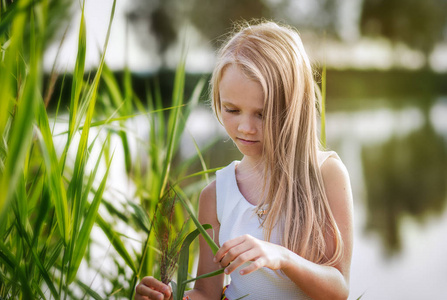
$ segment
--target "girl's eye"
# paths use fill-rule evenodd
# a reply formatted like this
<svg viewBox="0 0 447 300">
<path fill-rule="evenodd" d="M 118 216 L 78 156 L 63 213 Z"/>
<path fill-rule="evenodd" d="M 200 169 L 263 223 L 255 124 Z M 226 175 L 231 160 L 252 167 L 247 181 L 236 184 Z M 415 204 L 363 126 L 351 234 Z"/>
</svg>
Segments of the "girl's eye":
<svg viewBox="0 0 447 300">
<path fill-rule="evenodd" d="M 225 112 L 230 113 L 236 113 L 239 111 L 234 109 L 225 108 Z"/>
<path fill-rule="evenodd" d="M 263 119 L 263 115 L 262 114 L 258 114 L 258 118 Z"/>
</svg>

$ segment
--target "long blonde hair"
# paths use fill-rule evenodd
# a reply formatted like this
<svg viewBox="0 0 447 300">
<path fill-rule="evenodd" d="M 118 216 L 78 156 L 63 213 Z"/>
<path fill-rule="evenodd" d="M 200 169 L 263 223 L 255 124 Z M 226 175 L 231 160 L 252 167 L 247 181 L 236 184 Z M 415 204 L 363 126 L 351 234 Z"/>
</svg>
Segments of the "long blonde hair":
<svg viewBox="0 0 447 300">
<path fill-rule="evenodd" d="M 233 64 L 237 64 L 249 78 L 260 83 L 264 94 L 264 149 L 263 153 L 266 173 L 270 179 L 269 183 L 264 182 L 266 197 L 259 201 L 258 209 L 268 207 L 268 213 L 262 223 L 266 240 L 270 240 L 274 226 L 279 225 L 283 233 L 281 241 L 283 245 L 303 257 L 316 263 L 334 265 L 340 260 L 342 253 L 342 244 L 340 234 L 328 203 L 317 159 L 319 144 L 316 119 L 317 111 L 316 107 L 317 99 L 314 87 L 314 81 L 312 68 L 298 33 L 292 28 L 272 22 L 264 22 L 254 25 L 247 24 L 229 39 L 219 52 L 218 59 L 211 81 L 212 104 L 216 115 L 220 120 L 221 109 L 219 91 L 219 85 L 225 68 Z M 334 250 L 332 257 L 326 257 L 327 244 L 325 239 L 329 235 L 333 240 Z"/>
</svg>

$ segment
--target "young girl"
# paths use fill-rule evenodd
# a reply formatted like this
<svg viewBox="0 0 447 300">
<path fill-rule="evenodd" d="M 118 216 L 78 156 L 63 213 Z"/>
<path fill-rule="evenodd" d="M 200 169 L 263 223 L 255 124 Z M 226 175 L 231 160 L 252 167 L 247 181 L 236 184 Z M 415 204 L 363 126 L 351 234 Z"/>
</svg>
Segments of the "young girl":
<svg viewBox="0 0 447 300">
<path fill-rule="evenodd" d="M 212 224 L 214 230 L 215 242 L 221 247 L 215 256 L 205 241 L 201 238 L 198 276 L 225 267 L 225 273 L 231 275 L 231 283 L 223 289 L 224 275 L 197 280 L 193 290 L 187 292 L 185 296 L 192 300 L 207 299 L 256 299 L 347 299 L 349 292 L 349 277 L 352 247 L 352 197 L 348 174 L 336 153 L 319 151 L 316 116 L 316 100 L 312 70 L 298 33 L 291 28 L 271 22 L 245 27 L 233 36 L 219 52 L 217 64 L 212 76 L 213 109 L 229 135 L 243 155 L 242 160 L 233 162 L 217 173 L 216 180 L 203 189 L 200 197 L 199 212 L 199 222 Z M 135 299 L 171 299 L 171 288 L 151 277 L 146 277 L 137 285 Z"/>
</svg>

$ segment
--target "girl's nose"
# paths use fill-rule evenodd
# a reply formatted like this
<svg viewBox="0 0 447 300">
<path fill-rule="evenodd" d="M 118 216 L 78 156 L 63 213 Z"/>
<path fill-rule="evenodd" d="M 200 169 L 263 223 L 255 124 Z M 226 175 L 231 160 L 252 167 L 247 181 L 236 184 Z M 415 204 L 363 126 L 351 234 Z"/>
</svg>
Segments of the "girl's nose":
<svg viewBox="0 0 447 300">
<path fill-rule="evenodd" d="M 256 132 L 256 126 L 254 120 L 251 120 L 251 118 L 242 118 L 242 119 L 238 126 L 238 131 L 244 134 L 255 134 Z"/>
</svg>

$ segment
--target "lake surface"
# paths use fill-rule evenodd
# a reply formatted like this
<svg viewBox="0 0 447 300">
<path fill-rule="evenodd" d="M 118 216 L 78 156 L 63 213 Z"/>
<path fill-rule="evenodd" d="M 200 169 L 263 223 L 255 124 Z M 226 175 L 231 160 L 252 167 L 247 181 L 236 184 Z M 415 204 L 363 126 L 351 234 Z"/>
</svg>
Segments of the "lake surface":
<svg viewBox="0 0 447 300">
<path fill-rule="evenodd" d="M 445 253 L 447 246 L 447 97 L 438 96 L 431 99 L 429 104 L 418 105 L 417 101 L 402 101 L 398 106 L 383 99 L 363 100 L 364 105 L 357 103 L 354 108 L 328 111 L 326 119 L 327 147 L 337 152 L 349 170 L 354 196 L 354 245 L 351 274 L 351 300 L 363 295 L 362 299 L 446 299 L 447 267 L 447 257 Z M 200 145 L 204 146 L 216 138 L 221 140 L 204 158 L 214 167 L 221 166 L 241 157 L 207 107 L 201 107 L 192 114 L 188 122 L 188 129 Z M 195 150 L 186 135 L 182 145 L 184 153 Z"/>
</svg>

